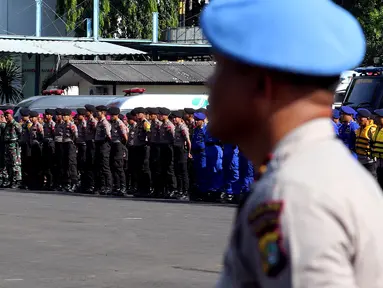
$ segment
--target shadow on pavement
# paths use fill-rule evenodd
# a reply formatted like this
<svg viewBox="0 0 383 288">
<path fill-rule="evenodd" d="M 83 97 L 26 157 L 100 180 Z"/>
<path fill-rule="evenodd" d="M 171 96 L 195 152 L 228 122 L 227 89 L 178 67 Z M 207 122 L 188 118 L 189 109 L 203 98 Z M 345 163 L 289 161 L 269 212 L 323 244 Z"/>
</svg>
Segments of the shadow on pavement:
<svg viewBox="0 0 383 288">
<path fill-rule="evenodd" d="M 73 193 L 62 191 L 48 191 L 32 190 L 12 189 L 0 188 L 0 192 L 22 193 L 27 194 L 43 194 L 65 196 L 85 197 L 96 198 L 100 198 L 108 200 L 136 201 L 143 202 L 168 203 L 187 205 L 210 206 L 219 206 L 232 208 L 236 208 L 238 206 L 235 204 L 228 204 L 208 202 L 192 201 L 181 200 L 171 199 L 146 198 L 140 198 L 129 195 L 125 197 L 110 196 L 100 195 L 96 195 L 77 193 Z"/>
</svg>

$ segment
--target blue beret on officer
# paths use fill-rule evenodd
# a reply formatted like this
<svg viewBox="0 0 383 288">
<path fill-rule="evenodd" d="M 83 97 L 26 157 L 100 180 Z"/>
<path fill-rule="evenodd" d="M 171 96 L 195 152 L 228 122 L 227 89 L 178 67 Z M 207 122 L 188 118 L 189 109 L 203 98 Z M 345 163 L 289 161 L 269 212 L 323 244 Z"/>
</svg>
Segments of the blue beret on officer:
<svg viewBox="0 0 383 288">
<path fill-rule="evenodd" d="M 333 109 L 332 112 L 332 118 L 337 119 L 341 118 L 340 117 L 340 111 L 337 109 Z"/>
<path fill-rule="evenodd" d="M 375 114 L 380 117 L 383 117 L 383 109 L 378 109 L 374 111 Z"/>
<path fill-rule="evenodd" d="M 358 21 L 348 12 L 331 1 L 327 0 L 292 0 L 288 1 L 278 0 L 214 0 L 209 3 L 204 10 L 201 17 L 201 24 L 204 34 L 217 52 L 242 63 L 306 75 L 317 76 L 334 76 L 359 65 L 364 58 L 366 47 L 364 34 Z"/>
<path fill-rule="evenodd" d="M 359 108 L 358 110 L 357 108 L 357 112 L 358 116 L 368 118 L 372 117 L 371 116 L 371 112 L 367 109 L 363 108 Z"/>
<path fill-rule="evenodd" d="M 342 106 L 340 109 L 341 112 L 345 114 L 351 115 L 355 115 L 357 113 L 352 107 L 348 106 Z"/>
<path fill-rule="evenodd" d="M 206 115 L 204 113 L 200 112 L 196 112 L 195 114 L 194 112 L 194 119 L 197 121 L 202 120 L 202 121 L 206 119 Z"/>
</svg>

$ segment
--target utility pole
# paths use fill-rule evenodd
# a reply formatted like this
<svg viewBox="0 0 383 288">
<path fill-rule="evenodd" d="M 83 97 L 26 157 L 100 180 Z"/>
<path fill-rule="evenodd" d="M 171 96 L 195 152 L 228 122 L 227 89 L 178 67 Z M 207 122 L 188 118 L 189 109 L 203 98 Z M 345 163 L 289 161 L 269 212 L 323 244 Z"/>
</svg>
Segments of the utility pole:
<svg viewBox="0 0 383 288">
<path fill-rule="evenodd" d="M 99 0 L 93 0 L 93 34 L 93 38 L 95 42 L 98 42 L 99 34 Z"/>
<path fill-rule="evenodd" d="M 99 0 L 93 0 L 94 7 L 93 8 L 93 40 L 96 42 L 98 42 L 99 34 Z M 94 60 L 99 60 L 99 58 L 97 54 L 94 58 Z"/>
<path fill-rule="evenodd" d="M 42 27 L 42 0 L 35 0 L 36 4 L 36 32 L 35 30 L 36 37 L 41 37 Z M 39 54 L 36 54 L 35 57 L 35 95 L 39 95 L 40 93 L 40 81 L 41 59 Z"/>
</svg>

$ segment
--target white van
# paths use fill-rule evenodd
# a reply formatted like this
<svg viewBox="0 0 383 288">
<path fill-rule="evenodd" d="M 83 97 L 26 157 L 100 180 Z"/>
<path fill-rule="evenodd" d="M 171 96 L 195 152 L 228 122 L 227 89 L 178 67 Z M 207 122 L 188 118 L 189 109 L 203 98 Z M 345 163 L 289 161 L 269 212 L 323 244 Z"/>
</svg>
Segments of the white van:
<svg viewBox="0 0 383 288">
<path fill-rule="evenodd" d="M 177 110 L 187 108 L 195 108 L 193 109 L 205 108 L 208 104 L 208 95 L 204 94 L 138 94 L 140 95 L 121 97 L 123 98 L 114 99 L 108 102 L 107 107 L 116 107 L 120 108 L 122 114 L 129 112 L 133 109 L 137 107 L 165 107 L 171 110 Z"/>
</svg>

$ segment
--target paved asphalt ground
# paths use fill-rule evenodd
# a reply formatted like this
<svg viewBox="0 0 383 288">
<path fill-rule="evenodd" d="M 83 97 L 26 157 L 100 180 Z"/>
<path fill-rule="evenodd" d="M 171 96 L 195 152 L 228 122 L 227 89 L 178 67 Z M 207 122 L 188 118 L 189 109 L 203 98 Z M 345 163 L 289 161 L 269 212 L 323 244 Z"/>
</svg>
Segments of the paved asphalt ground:
<svg viewBox="0 0 383 288">
<path fill-rule="evenodd" d="M 135 199 L 120 199 L 12 191 L 0 190 L 0 288 L 105 288 L 125 288 L 162 287 L 166 288 L 213 287 L 221 269 L 222 255 L 227 242 L 235 210 L 231 207 L 218 205 L 162 202 L 148 200 L 142 201 Z"/>
</svg>

